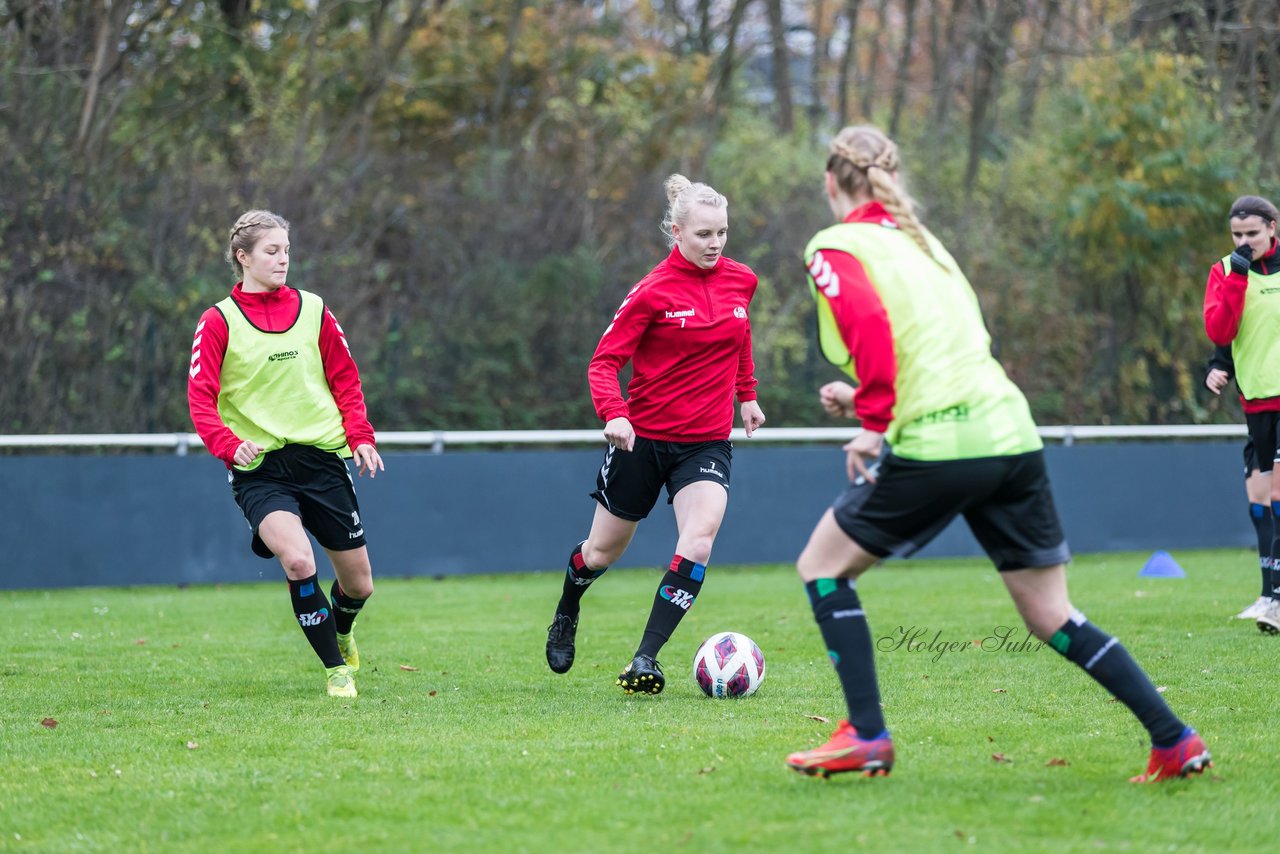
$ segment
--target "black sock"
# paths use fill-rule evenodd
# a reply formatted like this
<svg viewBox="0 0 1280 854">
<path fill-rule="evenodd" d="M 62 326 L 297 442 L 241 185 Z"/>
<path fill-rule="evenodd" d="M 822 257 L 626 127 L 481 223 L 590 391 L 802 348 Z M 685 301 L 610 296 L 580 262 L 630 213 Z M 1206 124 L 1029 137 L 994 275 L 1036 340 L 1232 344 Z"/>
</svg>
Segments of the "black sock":
<svg viewBox="0 0 1280 854">
<path fill-rule="evenodd" d="M 335 629 L 338 634 L 347 635 L 351 633 L 354 621 L 365 604 L 368 600 L 349 597 L 342 589 L 336 578 L 331 585 L 330 595 L 334 608 Z"/>
<path fill-rule="evenodd" d="M 589 585 L 606 572 L 608 568 L 592 569 L 586 566 L 582 553 L 585 541 L 576 545 L 569 557 L 566 573 L 563 581 L 562 594 L 556 609 L 557 613 L 576 618 L 580 610 L 580 602 Z"/>
<path fill-rule="evenodd" d="M 706 569 L 706 565 L 695 563 L 677 554 L 673 558 L 670 568 L 664 575 L 656 592 L 650 615 L 636 655 L 647 655 L 655 658 L 695 600 L 702 587 Z"/>
<path fill-rule="evenodd" d="M 1271 547 L 1274 536 L 1273 528 L 1274 522 L 1274 514 L 1269 506 L 1251 502 L 1249 506 L 1251 522 L 1254 526 L 1256 534 L 1260 561 L 1262 590 L 1261 595 L 1265 597 L 1273 597 L 1272 591 L 1275 586 L 1273 563 L 1271 556 Z"/>
<path fill-rule="evenodd" d="M 1265 584 L 1271 588 L 1265 595 L 1271 598 L 1280 599 L 1280 502 L 1271 501 L 1269 508 L 1270 512 L 1267 514 L 1272 522 L 1272 537 L 1269 552 L 1268 572 L 1269 578 Z"/>
<path fill-rule="evenodd" d="M 1154 747 L 1168 747 L 1175 744 L 1185 729 L 1184 723 L 1175 715 L 1156 690 L 1148 676 L 1131 657 L 1121 643 L 1092 624 L 1077 610 L 1072 616 L 1050 639 L 1050 645 L 1065 657 L 1082 668 L 1105 689 L 1130 708 L 1149 733 Z"/>
<path fill-rule="evenodd" d="M 345 663 L 337 645 L 336 634 L 328 600 L 317 583 L 317 576 L 314 574 L 308 578 L 299 580 L 289 580 L 289 586 L 296 618 L 308 640 L 326 668 L 338 666 Z"/>
<path fill-rule="evenodd" d="M 805 585 L 815 617 L 843 690 L 848 708 L 848 720 L 862 739 L 872 739 L 884 733 L 885 727 L 875 670 L 872 641 L 868 623 L 852 580 L 824 578 L 811 581 Z"/>
</svg>

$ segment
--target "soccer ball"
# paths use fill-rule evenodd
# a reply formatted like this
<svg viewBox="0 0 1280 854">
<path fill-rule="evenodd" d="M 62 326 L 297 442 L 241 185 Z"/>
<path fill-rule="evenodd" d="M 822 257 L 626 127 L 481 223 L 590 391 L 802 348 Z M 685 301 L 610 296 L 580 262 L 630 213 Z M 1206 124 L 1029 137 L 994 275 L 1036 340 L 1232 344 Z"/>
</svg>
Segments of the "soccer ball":
<svg viewBox="0 0 1280 854">
<path fill-rule="evenodd" d="M 765 662 L 763 654 L 758 645 L 747 636 L 734 632 L 721 632 L 710 636 L 699 648 L 693 660 L 693 675 L 695 681 L 707 696 L 717 698 L 733 698 L 749 696 L 755 692 L 765 678 Z"/>
</svg>

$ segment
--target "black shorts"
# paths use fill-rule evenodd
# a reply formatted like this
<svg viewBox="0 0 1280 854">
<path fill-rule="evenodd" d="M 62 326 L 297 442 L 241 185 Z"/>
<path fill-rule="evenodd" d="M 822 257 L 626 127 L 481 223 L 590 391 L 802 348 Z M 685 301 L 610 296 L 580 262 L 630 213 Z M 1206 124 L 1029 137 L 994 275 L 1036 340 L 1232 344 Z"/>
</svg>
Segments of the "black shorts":
<svg viewBox="0 0 1280 854">
<path fill-rule="evenodd" d="M 881 459 L 876 482 L 852 485 L 833 505 L 834 516 L 841 529 L 862 548 L 879 557 L 905 557 L 924 547 L 959 515 L 963 515 L 975 537 L 1000 571 L 1051 566 L 1069 561 L 1070 554 L 1052 496 L 1042 450 L 1022 455 L 946 461 L 914 461 L 887 454 Z"/>
<path fill-rule="evenodd" d="M 1280 446 L 1280 412 L 1269 411 L 1267 412 L 1249 413 L 1245 414 L 1250 443 L 1253 445 L 1254 455 L 1257 469 L 1265 474 L 1271 472 Z"/>
<path fill-rule="evenodd" d="M 251 548 L 259 557 L 270 558 L 274 556 L 258 535 L 259 524 L 270 513 L 279 510 L 288 511 L 299 517 L 304 528 L 327 550 L 342 551 L 363 547 L 366 543 L 353 483 L 345 460 L 336 453 L 305 445 L 287 445 L 281 449 L 267 453 L 261 465 L 251 472 L 229 471 L 228 478 L 235 501 L 242 511 L 253 534 Z"/>
<path fill-rule="evenodd" d="M 672 502 L 677 492 L 688 484 L 700 481 L 713 481 L 729 489 L 733 445 L 727 440 L 700 442 L 679 442 L 652 440 L 636 436 L 633 452 L 627 452 L 609 446 L 597 475 L 597 489 L 589 494 L 614 516 L 631 521 L 643 520 L 655 505 L 664 483 L 668 494 L 668 503 Z"/>
<path fill-rule="evenodd" d="M 1247 481 L 1255 471 L 1260 471 L 1258 458 L 1252 436 L 1246 440 L 1243 451 L 1244 475 Z"/>
</svg>

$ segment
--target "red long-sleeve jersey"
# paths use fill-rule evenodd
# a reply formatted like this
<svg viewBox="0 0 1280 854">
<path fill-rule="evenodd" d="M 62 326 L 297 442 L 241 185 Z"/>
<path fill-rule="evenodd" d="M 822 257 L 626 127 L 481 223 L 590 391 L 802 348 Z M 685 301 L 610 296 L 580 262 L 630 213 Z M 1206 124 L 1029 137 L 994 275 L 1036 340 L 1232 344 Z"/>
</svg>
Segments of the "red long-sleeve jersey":
<svg viewBox="0 0 1280 854">
<path fill-rule="evenodd" d="M 211 306 L 202 315 L 194 335 L 189 373 L 188 402 L 193 425 L 208 450 L 231 468 L 235 452 L 241 441 L 223 422 L 218 411 L 221 369 L 228 342 L 228 326 L 217 306 Z M 326 306 L 317 342 L 329 387 L 340 412 L 348 444 L 352 451 L 361 444 L 375 444 L 375 433 L 368 419 L 358 370 L 342 330 L 332 312 Z M 273 291 L 248 293 L 237 283 L 230 295 L 257 328 L 270 332 L 284 331 L 299 318 L 300 297 L 296 289 L 283 287 Z"/>
<path fill-rule="evenodd" d="M 846 252 L 824 249 L 815 256 L 815 261 L 821 260 L 822 268 L 817 278 L 820 291 L 829 304 L 843 340 L 857 368 L 858 386 L 854 396 L 854 412 L 866 430 L 884 433 L 892 420 L 896 396 L 897 366 L 892 328 L 883 302 L 858 259 Z M 856 207 L 843 222 L 879 222 L 893 218 L 879 201 Z M 839 284 L 835 287 L 829 286 L 832 281 Z"/>
<path fill-rule="evenodd" d="M 1204 305 L 1204 321 L 1207 335 L 1218 346 L 1229 347 L 1236 337 L 1244 310 L 1245 296 L 1248 285 L 1248 276 L 1233 272 L 1228 265 L 1218 262 L 1211 267 L 1206 285 Z M 1273 239 L 1271 247 L 1267 253 L 1252 261 L 1264 275 L 1270 275 L 1280 268 L 1280 243 Z M 1246 399 L 1241 395 L 1242 408 L 1245 413 L 1272 411 L 1280 411 L 1280 397 L 1261 398 L 1253 400 Z"/>
<path fill-rule="evenodd" d="M 686 259 L 677 248 L 630 290 L 599 342 L 587 372 L 594 407 L 602 422 L 626 416 L 638 436 L 653 440 L 691 442 L 727 439 L 734 423 L 734 395 L 741 402 L 757 399 L 748 308 L 757 287 L 757 277 L 747 266 L 722 256 L 714 268 L 704 270 Z M 630 359 L 634 368 L 624 399 L 617 374 Z"/>
</svg>

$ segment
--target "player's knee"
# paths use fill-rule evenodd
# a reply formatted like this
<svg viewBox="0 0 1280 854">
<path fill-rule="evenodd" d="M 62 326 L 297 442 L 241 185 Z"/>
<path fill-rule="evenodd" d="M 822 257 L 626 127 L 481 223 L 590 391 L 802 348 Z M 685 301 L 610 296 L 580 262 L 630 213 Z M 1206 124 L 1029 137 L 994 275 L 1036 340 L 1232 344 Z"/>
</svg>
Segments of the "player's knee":
<svg viewBox="0 0 1280 854">
<path fill-rule="evenodd" d="M 714 543 L 714 534 L 708 534 L 682 538 L 677 550 L 680 555 L 696 563 L 705 565 L 709 560 Z"/>
<path fill-rule="evenodd" d="M 621 556 L 622 549 L 603 548 L 588 542 L 583 544 L 581 552 L 583 560 L 587 568 L 594 570 L 605 569 Z"/>
<path fill-rule="evenodd" d="M 1040 602 L 1031 604 L 1022 609 L 1023 624 L 1039 641 L 1046 642 L 1060 629 L 1070 616 L 1071 609 L 1069 604 L 1065 605 L 1054 602 Z"/>
<path fill-rule="evenodd" d="M 347 585 L 342 585 L 342 589 L 345 594 L 353 599 L 366 600 L 371 597 L 374 591 L 374 587 L 371 579 L 367 579 Z"/>
<path fill-rule="evenodd" d="M 316 574 L 315 560 L 312 555 L 302 552 L 290 552 L 278 556 L 287 576 L 292 579 L 304 579 Z"/>
</svg>

